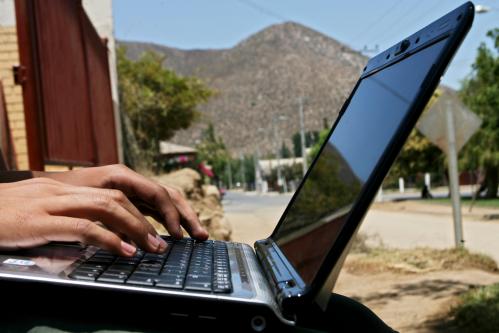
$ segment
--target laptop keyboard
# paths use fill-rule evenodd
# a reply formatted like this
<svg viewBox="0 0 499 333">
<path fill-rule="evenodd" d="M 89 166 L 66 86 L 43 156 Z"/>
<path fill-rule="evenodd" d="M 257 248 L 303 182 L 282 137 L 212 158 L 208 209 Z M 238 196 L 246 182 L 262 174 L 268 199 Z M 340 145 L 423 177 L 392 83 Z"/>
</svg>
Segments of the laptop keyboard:
<svg viewBox="0 0 499 333">
<path fill-rule="evenodd" d="M 161 254 L 145 252 L 139 249 L 133 257 L 120 257 L 101 249 L 73 270 L 69 277 L 77 280 L 92 281 L 148 287 L 221 293 L 228 293 L 232 292 L 232 286 L 227 248 L 224 242 L 208 240 L 201 243 L 189 238 L 178 240 L 169 237 L 162 237 L 168 244 L 166 252 Z"/>
</svg>

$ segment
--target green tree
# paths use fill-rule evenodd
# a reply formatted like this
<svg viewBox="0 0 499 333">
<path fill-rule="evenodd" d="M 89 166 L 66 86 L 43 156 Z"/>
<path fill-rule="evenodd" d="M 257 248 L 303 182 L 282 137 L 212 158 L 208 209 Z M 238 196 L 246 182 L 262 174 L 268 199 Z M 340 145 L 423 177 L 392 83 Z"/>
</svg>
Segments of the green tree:
<svg viewBox="0 0 499 333">
<path fill-rule="evenodd" d="M 414 176 L 426 172 L 431 172 L 438 173 L 442 172 L 444 163 L 444 156 L 442 152 L 419 132 L 417 129 L 413 129 L 409 137 L 402 150 L 391 169 L 386 181 L 387 183 L 391 183 L 399 177 L 405 177 Z M 324 129 L 319 133 L 317 142 L 312 147 L 310 154 L 311 160 L 318 154 L 319 150 L 329 133 L 329 129 Z M 432 104 L 440 95 L 440 91 L 437 90 L 432 97 L 424 112 L 426 112 Z"/>
<path fill-rule="evenodd" d="M 225 177 L 226 164 L 230 162 L 230 155 L 222 139 L 222 138 L 216 136 L 214 127 L 212 123 L 210 123 L 203 133 L 201 141 L 196 147 L 198 154 L 197 155 L 199 162 L 204 162 L 210 165 L 217 178 L 225 181 L 224 177 Z M 235 173 L 237 169 L 233 169 L 233 173 Z"/>
<path fill-rule="evenodd" d="M 302 156 L 301 147 L 301 137 L 299 131 L 292 136 L 293 148 L 293 152 L 295 157 L 300 157 Z M 316 143 L 319 139 L 319 132 L 317 131 L 308 131 L 310 132 L 305 132 L 305 148 L 310 147 Z"/>
<path fill-rule="evenodd" d="M 330 131 L 330 129 L 324 129 L 318 133 L 318 138 L 316 141 L 312 146 L 309 155 L 309 161 L 313 161 L 319 152 L 320 149 L 327 137 Z"/>
<path fill-rule="evenodd" d="M 159 154 L 159 141 L 171 138 L 177 130 L 188 128 L 197 117 L 196 109 L 199 104 L 207 101 L 213 92 L 198 79 L 193 77 L 181 77 L 171 70 L 164 68 L 162 64 L 164 58 L 153 52 L 145 52 L 138 61 L 132 61 L 126 57 L 125 48 L 119 48 L 117 54 L 117 63 L 119 82 L 120 106 L 129 123 L 134 135 L 137 147 L 134 153 L 140 155 L 136 160 L 141 161 L 144 167 L 157 169 L 155 162 Z"/>
<path fill-rule="evenodd" d="M 434 145 L 415 128 L 411 132 L 401 151 L 390 170 L 385 180 L 385 184 L 392 184 L 397 183 L 397 179 L 401 177 L 405 178 L 414 177 L 426 172 L 439 174 L 444 172 L 445 162 L 445 157 L 443 153 L 438 147 Z M 440 89 L 437 89 L 428 103 L 423 113 L 427 112 L 433 103 L 437 100 L 441 93 Z"/>
<path fill-rule="evenodd" d="M 302 153 L 301 152 L 301 137 L 299 132 L 298 132 L 294 134 L 293 134 L 292 138 L 293 148 L 293 153 L 295 157 L 301 157 Z"/>
<path fill-rule="evenodd" d="M 280 157 L 283 158 L 290 158 L 292 156 L 291 152 L 283 140 L 280 151 Z"/>
<path fill-rule="evenodd" d="M 461 165 L 467 169 L 475 169 L 480 166 L 485 172 L 485 179 L 484 184 L 487 190 L 486 197 L 491 198 L 497 197 L 499 177 L 499 27 L 488 32 L 487 36 L 491 38 L 493 42 L 493 48 L 489 48 L 484 42 L 479 46 L 477 55 L 470 76 L 463 81 L 460 93 L 464 103 L 474 112 L 480 116 L 483 121 L 480 129 L 470 140 L 464 148 L 462 152 Z"/>
<path fill-rule="evenodd" d="M 407 178 L 416 176 L 426 172 L 433 173 L 440 173 L 444 172 L 444 155 L 440 149 L 434 145 L 416 129 L 413 129 L 402 150 L 390 170 L 385 183 L 394 184 L 399 177 Z"/>
<path fill-rule="evenodd" d="M 248 155 L 244 155 L 237 159 L 233 159 L 231 163 L 233 170 L 237 170 L 237 172 L 234 176 L 234 182 L 240 182 L 248 190 L 254 189 L 255 175 L 255 163 L 254 156 Z"/>
</svg>

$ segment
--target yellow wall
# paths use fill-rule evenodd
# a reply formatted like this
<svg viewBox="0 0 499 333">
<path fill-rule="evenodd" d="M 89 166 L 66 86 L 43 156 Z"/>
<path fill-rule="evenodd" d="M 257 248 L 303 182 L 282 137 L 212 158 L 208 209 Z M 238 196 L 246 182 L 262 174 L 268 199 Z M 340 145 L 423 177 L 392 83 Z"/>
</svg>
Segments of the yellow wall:
<svg viewBox="0 0 499 333">
<path fill-rule="evenodd" d="M 23 105 L 22 92 L 21 86 L 14 84 L 12 67 L 19 64 L 19 57 L 16 31 L 15 27 L 0 27 L 0 79 L 3 84 L 9 121 L 17 158 L 18 168 L 22 170 L 29 168 L 26 136 Z"/>
</svg>

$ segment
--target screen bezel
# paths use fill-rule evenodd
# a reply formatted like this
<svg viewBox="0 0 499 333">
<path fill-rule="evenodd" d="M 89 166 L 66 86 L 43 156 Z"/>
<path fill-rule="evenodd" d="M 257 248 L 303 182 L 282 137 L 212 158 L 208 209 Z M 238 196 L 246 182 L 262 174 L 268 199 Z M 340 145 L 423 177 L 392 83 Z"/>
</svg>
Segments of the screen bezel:
<svg viewBox="0 0 499 333">
<path fill-rule="evenodd" d="M 276 232 L 284 221 L 286 215 L 293 203 L 321 153 L 349 105 L 362 80 L 384 69 L 400 62 L 418 52 L 444 39 L 447 40 L 435 62 L 426 76 L 407 113 L 395 134 L 390 141 L 368 180 L 355 201 L 352 209 L 347 216 L 347 220 L 335 243 L 327 254 L 313 281 L 304 288 L 299 296 L 300 298 L 313 297 L 318 297 L 322 290 L 328 297 L 334 282 L 326 281 L 331 277 L 332 269 L 339 260 L 359 226 L 380 185 L 402 147 L 420 115 L 435 90 L 444 71 L 471 26 L 473 20 L 474 8 L 472 3 L 468 2 L 415 34 L 430 33 L 431 38 L 409 52 L 400 54 L 398 58 L 371 68 L 368 67 L 376 57 L 370 60 L 366 69 L 355 86 L 352 92 L 340 111 L 338 116 L 327 137 L 280 219 L 270 238 L 274 240 Z M 448 30 L 442 31 L 434 31 L 434 26 L 444 20 L 455 18 L 460 15 L 462 19 Z M 293 265 L 286 260 L 287 264 L 294 269 Z"/>
</svg>

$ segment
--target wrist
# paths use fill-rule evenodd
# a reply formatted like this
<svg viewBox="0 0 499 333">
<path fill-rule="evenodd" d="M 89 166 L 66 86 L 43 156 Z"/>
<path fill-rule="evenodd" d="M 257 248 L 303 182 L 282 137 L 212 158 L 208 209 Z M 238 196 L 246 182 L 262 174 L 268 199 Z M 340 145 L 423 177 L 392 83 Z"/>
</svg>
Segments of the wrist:
<svg viewBox="0 0 499 333">
<path fill-rule="evenodd" d="M 40 171 L 31 171 L 32 175 L 32 178 L 38 178 L 42 177 L 51 178 L 50 176 L 51 174 L 50 172 Z"/>
</svg>

